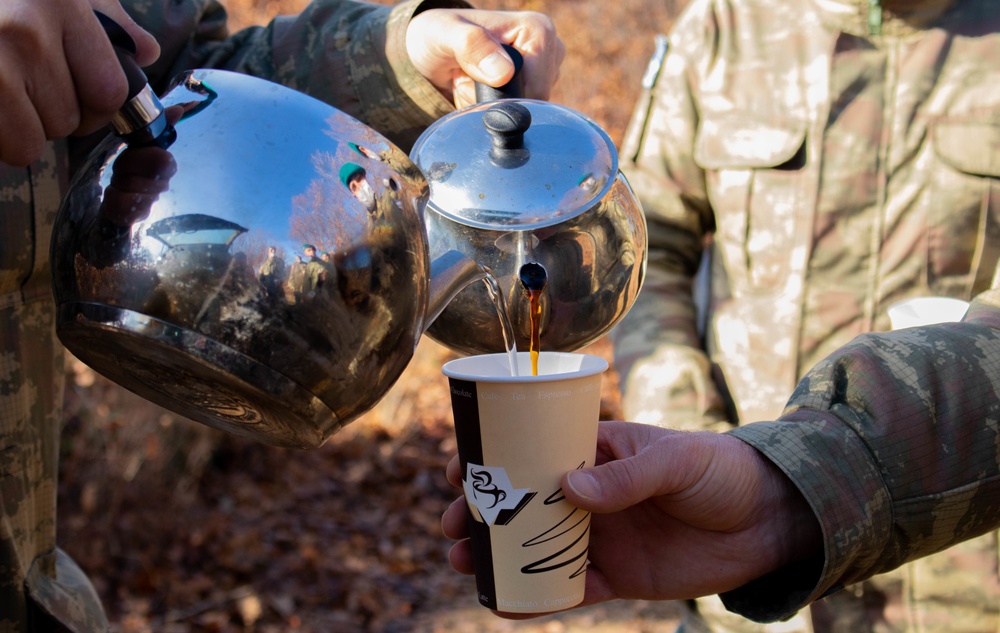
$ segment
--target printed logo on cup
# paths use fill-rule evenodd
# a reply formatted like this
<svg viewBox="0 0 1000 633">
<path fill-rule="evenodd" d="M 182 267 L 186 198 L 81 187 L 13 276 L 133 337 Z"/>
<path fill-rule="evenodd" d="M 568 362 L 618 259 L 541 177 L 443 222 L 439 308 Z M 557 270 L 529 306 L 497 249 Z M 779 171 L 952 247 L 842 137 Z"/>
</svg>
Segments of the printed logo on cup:
<svg viewBox="0 0 1000 633">
<path fill-rule="evenodd" d="M 542 498 L 528 488 L 515 488 L 511 482 L 505 468 L 479 465 L 469 462 L 467 466 L 463 486 L 473 519 L 494 529 L 503 529 L 503 525 L 521 529 L 509 534 L 519 543 L 520 548 L 538 548 L 536 555 L 523 560 L 519 569 L 520 574 L 539 574 L 569 568 L 566 578 L 574 578 L 582 574 L 586 568 L 590 513 L 567 504 L 561 488 Z M 539 505 L 539 510 L 526 512 L 522 527 L 516 518 L 533 502 Z M 491 532 L 494 541 L 506 540 L 497 532 Z M 519 556 L 507 557 L 507 562 L 512 562 Z"/>
<path fill-rule="evenodd" d="M 469 504 L 475 508 L 481 516 L 482 521 L 490 525 L 505 525 L 536 495 L 527 488 L 515 489 L 503 467 L 489 467 L 471 463 L 467 463 L 467 469 L 464 485 L 464 491 Z M 503 517 L 498 520 L 502 513 Z"/>
</svg>

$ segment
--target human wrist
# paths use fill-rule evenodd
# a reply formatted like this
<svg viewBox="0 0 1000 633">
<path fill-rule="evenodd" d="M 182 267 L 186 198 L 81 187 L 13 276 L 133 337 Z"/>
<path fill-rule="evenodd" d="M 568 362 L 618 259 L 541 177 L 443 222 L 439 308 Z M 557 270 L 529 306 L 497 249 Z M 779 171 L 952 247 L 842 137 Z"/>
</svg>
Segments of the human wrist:
<svg viewBox="0 0 1000 633">
<path fill-rule="evenodd" d="M 823 541 L 822 530 L 819 520 L 800 489 L 795 484 L 777 465 L 757 450 L 748 446 L 753 451 L 762 473 L 762 499 L 760 511 L 766 518 L 766 523 L 770 526 L 765 537 L 771 541 L 764 544 L 763 550 L 771 553 L 772 558 L 768 565 L 768 572 L 815 557 L 823 552 Z"/>
<path fill-rule="evenodd" d="M 758 622 L 773 622 L 789 618 L 813 600 L 825 569 L 825 551 L 821 523 L 804 494 L 782 468 L 757 446 L 739 435 L 744 426 L 725 434 L 736 436 L 745 443 L 744 449 L 753 455 L 751 462 L 760 479 L 756 519 L 759 533 L 755 576 L 743 585 L 720 595 L 726 609 Z"/>
</svg>

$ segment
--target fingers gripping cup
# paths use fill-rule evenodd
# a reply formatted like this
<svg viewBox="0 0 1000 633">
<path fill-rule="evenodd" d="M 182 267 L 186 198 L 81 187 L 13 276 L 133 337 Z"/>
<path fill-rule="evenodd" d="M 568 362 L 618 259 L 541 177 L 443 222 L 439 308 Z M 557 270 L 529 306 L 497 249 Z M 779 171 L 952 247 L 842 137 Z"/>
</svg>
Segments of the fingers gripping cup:
<svg viewBox="0 0 1000 633">
<path fill-rule="evenodd" d="M 561 479 L 567 471 L 595 465 L 602 374 L 609 366 L 603 358 L 581 354 L 548 352 L 539 353 L 538 375 L 532 375 L 530 353 L 518 353 L 518 376 L 512 376 L 507 354 L 471 356 L 446 363 L 442 371 L 449 379 L 459 458 L 461 464 L 480 603 L 489 608 L 511 613 L 543 613 L 569 608 L 583 601 L 591 515 L 570 505 L 561 492 Z"/>
</svg>

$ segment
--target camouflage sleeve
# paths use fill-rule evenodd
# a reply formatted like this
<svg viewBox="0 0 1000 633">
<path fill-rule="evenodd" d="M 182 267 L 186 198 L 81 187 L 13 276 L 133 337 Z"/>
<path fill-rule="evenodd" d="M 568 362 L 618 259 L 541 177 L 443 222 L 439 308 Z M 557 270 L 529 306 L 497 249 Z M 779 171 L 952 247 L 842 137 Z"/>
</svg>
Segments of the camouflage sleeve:
<svg viewBox="0 0 1000 633">
<path fill-rule="evenodd" d="M 824 560 L 808 571 L 785 569 L 722 597 L 728 608 L 758 621 L 772 621 L 786 616 L 827 593 L 997 528 L 1000 523 L 1000 302 L 1000 290 L 992 290 L 975 299 L 963 322 L 863 335 L 816 366 L 797 387 L 780 421 L 747 425 L 730 432 L 750 444 L 781 468 L 801 490 L 821 523 L 825 543 Z"/>
<path fill-rule="evenodd" d="M 124 0 L 123 5 L 141 25 L 152 33 L 161 45 L 160 59 L 146 70 L 154 89 L 163 93 L 172 78 L 191 68 L 220 68 L 269 79 L 311 95 L 330 104 L 375 128 L 405 150 L 426 126 L 454 108 L 411 64 L 405 50 L 405 31 L 411 16 L 431 8 L 469 8 L 463 0 L 411 0 L 391 6 L 348 0 L 313 0 L 299 15 L 279 16 L 265 26 L 254 26 L 229 34 L 226 12 L 217 0 L 189 0 L 183 3 L 170 0 Z"/>
<path fill-rule="evenodd" d="M 622 378 L 623 404 L 626 419 L 681 428 L 728 428 L 723 405 L 710 374 L 711 365 L 702 348 L 694 299 L 694 279 L 700 265 L 706 238 L 715 224 L 707 196 L 704 170 L 693 160 L 698 119 L 694 68 L 711 48 L 711 36 L 703 29 L 675 27 L 664 54 L 654 54 L 643 80 L 643 91 L 637 103 L 621 147 L 621 168 L 642 204 L 649 231 L 648 276 L 636 303 L 611 337 L 615 351 L 615 366 Z M 692 37 L 691 33 L 706 34 L 706 39 Z"/>
</svg>

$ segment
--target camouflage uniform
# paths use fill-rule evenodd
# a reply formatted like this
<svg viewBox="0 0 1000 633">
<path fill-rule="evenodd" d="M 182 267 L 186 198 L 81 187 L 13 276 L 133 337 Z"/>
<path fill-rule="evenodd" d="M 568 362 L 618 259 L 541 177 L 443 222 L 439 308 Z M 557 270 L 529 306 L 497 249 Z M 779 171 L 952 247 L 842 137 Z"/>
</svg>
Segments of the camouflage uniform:
<svg viewBox="0 0 1000 633">
<path fill-rule="evenodd" d="M 0 525 L 0 633 L 69 630 L 86 633 L 105 631 L 109 627 L 92 586 L 72 561 L 56 547 L 56 480 L 63 383 L 63 351 L 55 337 L 48 257 L 51 226 L 74 163 L 88 152 L 87 141 L 51 143 L 42 159 L 22 170 L 0 164 Z M 337 0 L 316 0 L 298 16 L 279 17 L 266 27 L 254 27 L 229 36 L 224 9 L 214 0 L 125 0 L 122 4 L 161 43 L 161 58 L 147 70 L 152 86 L 161 92 L 171 77 L 184 69 L 204 67 L 224 68 L 275 80 L 324 100 L 367 123 L 405 149 L 426 126 L 453 108 L 413 67 L 405 53 L 405 28 L 412 14 L 428 8 L 467 7 L 461 0 L 416 0 L 389 7 Z"/>
<path fill-rule="evenodd" d="M 722 596 L 725 603 L 734 610 L 760 620 L 780 619 L 828 592 L 983 533 L 1000 525 L 1000 288 L 979 295 L 962 322 L 861 335 L 810 370 L 797 387 L 779 421 L 748 424 L 729 432 L 754 446 L 786 473 L 802 492 L 820 522 L 824 543 L 823 557 L 783 569 Z M 973 610 L 937 620 L 920 619 L 912 623 L 917 630 L 972 630 Z M 995 597 L 980 595 L 976 599 L 997 601 Z"/>
<path fill-rule="evenodd" d="M 685 428 L 730 429 L 733 424 L 775 419 L 804 371 L 860 333 L 889 329 L 887 305 L 913 296 L 944 295 L 967 299 L 988 288 L 1000 251 L 1000 165 L 997 155 L 1000 114 L 1000 13 L 994 0 L 882 0 L 882 10 L 874 0 L 692 0 L 672 29 L 669 54 L 639 104 L 622 149 L 623 169 L 646 209 L 650 238 L 649 275 L 635 307 L 613 334 L 626 419 Z M 817 628 L 837 627 L 847 630 L 998 631 L 1000 601 L 995 534 L 920 563 L 938 574 L 949 568 L 948 556 L 967 571 L 930 578 L 919 568 L 909 565 L 892 578 L 878 578 L 887 594 L 852 587 L 813 609 Z M 952 600 L 967 587 L 972 604 L 985 609 L 972 624 L 935 629 L 928 622 L 966 607 Z M 738 618 L 715 631 L 753 629 Z M 707 281 L 706 302 L 698 307 L 693 298 Z M 689 630 L 707 630 L 707 623 L 692 619 Z M 768 630 L 808 630 L 804 617 L 800 625 Z M 708 273 L 696 274 L 709 252 Z M 886 597 L 905 603 L 871 604 Z"/>
<path fill-rule="evenodd" d="M 267 292 L 268 296 L 273 299 L 284 298 L 282 286 L 286 277 L 285 261 L 277 255 L 269 255 L 260 268 L 258 276 L 260 282 Z"/>
</svg>

